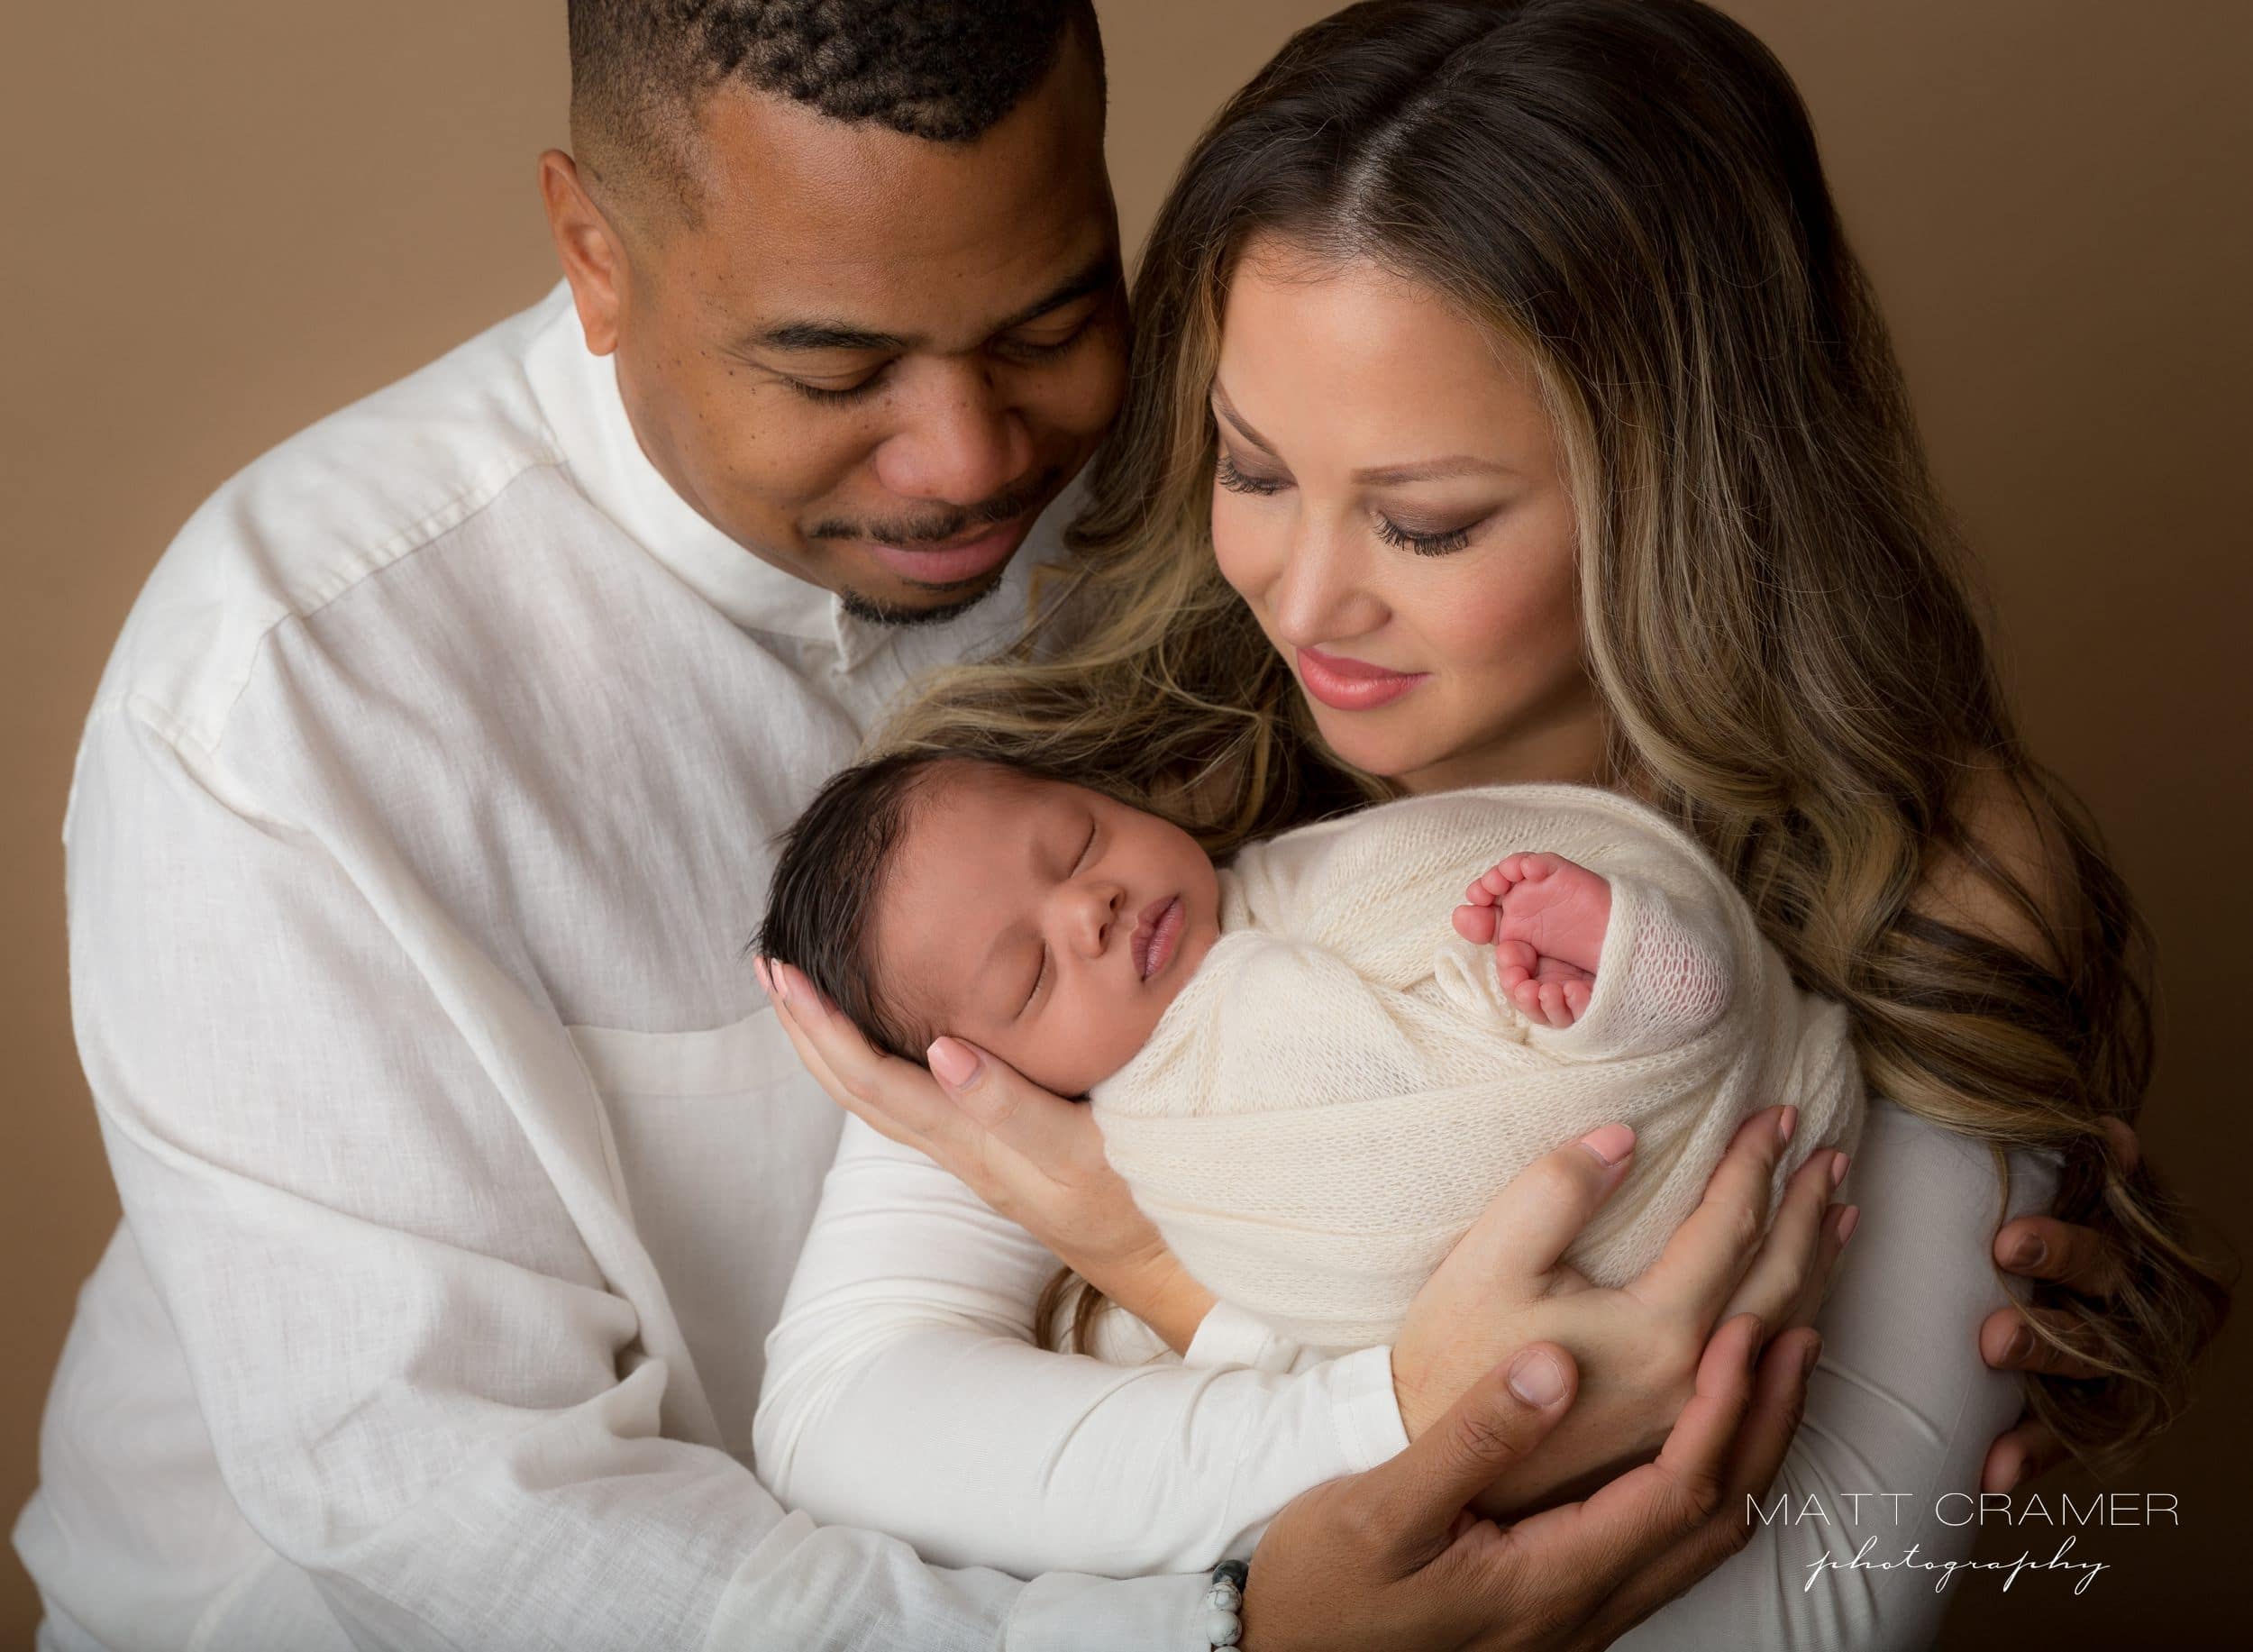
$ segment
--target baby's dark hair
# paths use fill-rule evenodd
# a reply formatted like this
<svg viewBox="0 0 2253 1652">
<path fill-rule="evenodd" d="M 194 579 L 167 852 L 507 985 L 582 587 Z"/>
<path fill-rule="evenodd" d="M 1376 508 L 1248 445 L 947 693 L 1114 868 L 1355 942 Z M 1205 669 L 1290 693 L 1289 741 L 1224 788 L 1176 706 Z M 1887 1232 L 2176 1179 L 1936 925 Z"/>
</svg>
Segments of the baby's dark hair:
<svg viewBox="0 0 2253 1652">
<path fill-rule="evenodd" d="M 888 989 L 872 945 L 877 910 L 907 832 L 943 784 L 963 777 L 944 773 L 983 765 L 1036 780 L 1062 780 L 1034 764 L 984 753 L 926 749 L 894 753 L 851 766 L 831 778 L 782 836 L 762 925 L 751 948 L 763 957 L 794 965 L 879 1049 L 921 1065 L 935 1032 L 919 1027 Z"/>
<path fill-rule="evenodd" d="M 927 1045 L 885 991 L 872 947 L 878 904 L 901 844 L 941 765 L 960 761 L 944 753 L 909 751 L 856 764 L 832 777 L 782 836 L 762 925 L 751 946 L 764 958 L 794 965 L 878 1048 L 920 1064 Z"/>
</svg>

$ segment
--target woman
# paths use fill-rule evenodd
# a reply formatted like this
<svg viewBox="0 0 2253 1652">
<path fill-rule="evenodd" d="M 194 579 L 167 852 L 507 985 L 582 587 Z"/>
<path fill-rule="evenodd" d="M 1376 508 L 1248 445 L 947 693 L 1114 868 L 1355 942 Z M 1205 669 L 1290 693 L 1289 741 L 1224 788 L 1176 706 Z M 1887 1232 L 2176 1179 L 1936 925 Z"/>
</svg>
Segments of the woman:
<svg viewBox="0 0 2253 1652">
<path fill-rule="evenodd" d="M 1093 621 L 1064 661 L 1017 657 L 942 679 L 889 734 L 889 744 L 1002 746 L 1174 817 L 1215 850 L 1396 792 L 1541 779 L 1617 786 L 1679 819 L 1730 874 L 1803 985 L 1847 1005 L 1876 1108 L 1858 1172 L 1868 1238 L 1822 1322 L 1829 1354 L 1786 1479 L 1800 1492 L 1907 1492 L 1925 1524 L 1856 1525 L 1886 1556 L 1969 1539 L 1929 1525 L 1933 1494 L 1976 1482 L 1987 1438 L 2016 1405 L 1977 1370 L 1969 1331 L 2000 1301 L 1976 1247 L 1993 1226 L 2002 1149 L 2039 1149 L 2057 1169 L 2056 1208 L 2109 1247 L 2110 1299 L 2067 1295 L 2025 1320 L 2062 1377 L 2032 1390 L 2033 1428 L 1998 1445 L 1993 1484 L 2046 1432 L 2084 1456 L 2125 1453 L 2170 1417 L 2226 1301 L 2115 1127 L 2134 1118 L 2148 1068 L 2139 931 L 2124 890 L 2088 831 L 2015 740 L 1931 490 L 1881 320 L 1829 205 L 1804 110 L 1779 65 L 1747 32 L 1692 0 L 1379 1 L 1306 30 L 1223 112 L 1187 161 L 1145 255 L 1135 380 L 1080 525 L 1075 602 Z M 1865 1574 L 1801 1592 L 1817 1536 L 1773 1533 L 1646 1629 L 1654 1644 L 1698 1644 L 1725 1620 L 1738 1640 L 1773 1645 L 1820 1621 L 1830 1642 L 1920 1643 L 1939 1602 L 1925 1579 L 1882 1589 Z M 1101 1284 L 1181 1346 L 1209 1305 L 1089 1174 L 1090 1211 L 1050 1222 L 1059 1254 L 1105 1262 Z M 789 1008 L 802 1049 L 835 1094 L 902 1127 L 924 1102 L 801 994 Z M 842 1255 L 826 1207 L 807 1254 L 826 1282 L 786 1310 L 770 1379 L 789 1386 L 799 1339 L 873 1293 Z M 1685 1392 L 1695 1345 L 1606 1375 L 1613 1425 L 1647 1440 Z M 907 1159 L 848 1143 L 832 1202 L 915 1173 Z M 969 1218 L 932 1206 L 887 1215 L 895 1255 Z M 979 1054 L 943 1038 L 932 1070 L 967 1095 Z M 824 1438 L 886 1426 L 851 1412 L 849 1385 L 818 1423 Z M 905 1320 L 950 1312 L 944 1291 L 917 1301 Z M 788 1474 L 789 1453 L 761 1438 L 762 1468 Z M 1008 1194 L 1008 1173 L 970 1167 L 984 1192 Z M 1603 1351 L 1575 1347 L 1595 1389 Z M 1520 1324 L 1542 1335 L 1538 1289 Z"/>
</svg>

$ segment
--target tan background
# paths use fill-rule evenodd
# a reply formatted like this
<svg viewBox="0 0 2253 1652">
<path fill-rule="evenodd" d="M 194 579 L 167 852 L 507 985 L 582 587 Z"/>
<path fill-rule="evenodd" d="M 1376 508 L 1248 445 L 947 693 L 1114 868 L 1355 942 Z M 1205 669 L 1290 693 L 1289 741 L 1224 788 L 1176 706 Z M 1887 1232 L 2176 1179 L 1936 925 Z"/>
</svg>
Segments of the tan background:
<svg viewBox="0 0 2253 1652">
<path fill-rule="evenodd" d="M 74 1299 L 116 1215 L 68 1027 L 59 833 L 76 733 L 113 635 L 149 566 L 194 505 L 228 473 L 312 418 L 401 374 L 543 292 L 556 274 L 534 194 L 533 157 L 565 133 L 563 8 L 530 0 L 391 0 L 380 6 L 126 0 L 124 4 L 11 7 L 0 42 L 0 315 L 9 324 L 0 483 L 8 599 L 0 612 L 0 999 L 14 1079 L 0 1238 L 12 1274 L 0 1395 L 0 1511 L 10 1519 L 35 1481 L 35 1419 Z M 1944 483 L 1983 555 L 2017 695 L 2034 745 L 2085 793 L 2114 841 L 2163 945 L 2166 1050 L 2144 1139 L 2187 1193 L 2244 1246 L 2249 1131 L 2237 1036 L 2247 995 L 2248 755 L 2248 385 L 2252 383 L 2253 5 L 2212 0 L 2128 7 L 2100 0 L 1729 0 L 1793 70 L 1815 114 L 1835 189 L 1884 297 Z M 1960 1582 L 1950 1644 L 2040 1630 L 2049 1647 L 2203 1643 L 2242 1593 L 2250 1339 L 2238 1326 L 2208 1375 L 2204 1405 L 2122 1483 L 2180 1495 L 2182 1529 L 2089 1534 L 2077 1552 L 2114 1565 L 2077 1601 L 2049 1580 Z M 1112 162 L 1129 245 L 1136 243 L 1195 126 L 1324 0 L 1116 0 L 1101 8 L 1112 60 Z M 12 1555 L 0 1561 L 0 1645 L 26 1642 L 36 1600 Z"/>
</svg>

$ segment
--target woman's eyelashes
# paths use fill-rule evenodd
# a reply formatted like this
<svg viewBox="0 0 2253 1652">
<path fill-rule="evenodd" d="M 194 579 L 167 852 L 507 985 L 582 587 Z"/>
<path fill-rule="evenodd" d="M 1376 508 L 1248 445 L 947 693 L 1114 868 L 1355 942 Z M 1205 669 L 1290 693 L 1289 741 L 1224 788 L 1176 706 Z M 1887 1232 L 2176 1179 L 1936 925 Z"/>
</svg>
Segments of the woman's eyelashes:
<svg viewBox="0 0 2253 1652">
<path fill-rule="evenodd" d="M 1411 550 L 1421 555 L 1442 555 L 1461 550 L 1468 544 L 1475 524 L 1435 534 L 1420 533 L 1405 527 L 1380 515 L 1377 531 L 1379 537 L 1389 544 Z"/>
<path fill-rule="evenodd" d="M 1232 455 L 1224 448 L 1218 457 L 1216 476 L 1217 483 L 1226 490 L 1258 497 L 1265 497 L 1280 491 L 1285 484 L 1281 479 L 1251 475 L 1240 470 Z"/>
<path fill-rule="evenodd" d="M 1378 538 L 1388 544 L 1426 555 L 1443 555 L 1464 549 L 1483 520 L 1445 531 L 1428 532 L 1406 527 L 1382 513 L 1376 513 L 1374 530 Z M 1226 490 L 1254 497 L 1269 497 L 1281 491 L 1289 485 L 1285 479 L 1246 472 L 1225 448 L 1219 452 L 1216 468 L 1216 483 Z"/>
</svg>

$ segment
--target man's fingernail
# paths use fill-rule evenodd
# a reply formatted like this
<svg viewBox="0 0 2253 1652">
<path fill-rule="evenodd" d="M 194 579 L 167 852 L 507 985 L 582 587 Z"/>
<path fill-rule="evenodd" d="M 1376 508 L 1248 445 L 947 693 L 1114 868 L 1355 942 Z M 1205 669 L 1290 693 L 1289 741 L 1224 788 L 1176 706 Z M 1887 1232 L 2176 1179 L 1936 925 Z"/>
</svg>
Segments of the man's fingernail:
<svg viewBox="0 0 2253 1652">
<path fill-rule="evenodd" d="M 1565 1374 L 1555 1358 L 1545 1349 L 1532 1349 L 1520 1353 L 1511 1364 L 1507 1383 L 1512 1392 L 1524 1402 L 1537 1407 L 1546 1407 L 1560 1399 L 1565 1390 Z"/>
<path fill-rule="evenodd" d="M 1830 1172 L 1830 1182 L 1834 1191 L 1844 1182 L 1849 1163 L 1848 1155 L 1843 1153 L 1834 1153 Z"/>
<path fill-rule="evenodd" d="M 981 1064 L 976 1054 L 966 1045 L 950 1038 L 941 1038 L 932 1043 L 926 1053 L 927 1063 L 934 1074 L 949 1088 L 958 1090 L 968 1086 L 979 1073 Z"/>
<path fill-rule="evenodd" d="M 1623 1124 L 1609 1124 L 1591 1132 L 1581 1138 L 1579 1144 L 1608 1166 L 1619 1164 L 1632 1149 L 1636 1139 L 1634 1130 Z"/>
<path fill-rule="evenodd" d="M 1789 1144 L 1795 1132 L 1798 1120 L 1798 1110 L 1795 1106 L 1786 1105 L 1779 1114 L 1777 1124 L 1778 1145 Z"/>
<path fill-rule="evenodd" d="M 2038 1236 L 2023 1235 L 2016 1241 L 2011 1251 L 2011 1266 L 2028 1268 L 2040 1265 L 2047 1257 L 2047 1245 Z"/>
<path fill-rule="evenodd" d="M 2013 1333 L 2005 1355 L 2006 1360 L 2014 1363 L 2024 1361 L 2033 1351 L 2036 1338 L 2030 1328 L 2022 1325 Z"/>
</svg>

